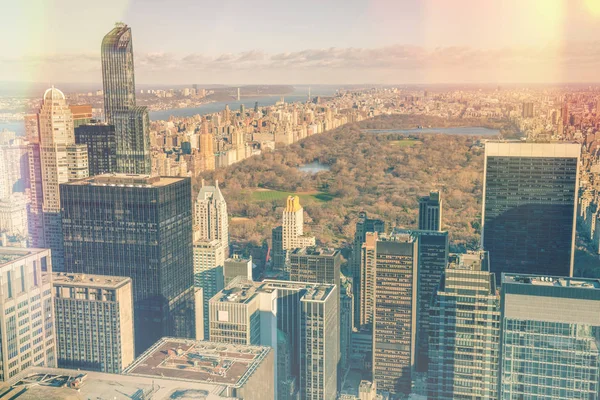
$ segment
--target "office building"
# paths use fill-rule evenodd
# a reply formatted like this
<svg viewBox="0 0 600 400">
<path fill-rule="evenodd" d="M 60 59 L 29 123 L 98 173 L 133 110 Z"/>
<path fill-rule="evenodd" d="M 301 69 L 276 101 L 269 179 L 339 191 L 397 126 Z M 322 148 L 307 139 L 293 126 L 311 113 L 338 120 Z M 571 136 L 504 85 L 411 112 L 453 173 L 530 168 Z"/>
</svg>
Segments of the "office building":
<svg viewBox="0 0 600 400">
<path fill-rule="evenodd" d="M 227 205 L 225 200 L 219 187 L 218 181 L 216 181 L 214 186 L 209 186 L 204 184 L 204 180 L 202 180 L 201 187 L 194 206 L 194 240 L 218 240 L 224 250 L 226 258 L 229 254 L 229 231 Z"/>
<path fill-rule="evenodd" d="M 195 337 L 195 321 L 194 304 L 195 300 L 192 239 L 191 186 L 190 178 L 160 177 L 150 177 L 137 175 L 105 174 L 61 185 L 61 194 L 64 244 L 66 249 L 65 272 L 129 277 L 132 279 L 134 298 L 135 352 L 140 354 L 162 336 Z"/>
<path fill-rule="evenodd" d="M 88 171 L 87 150 L 85 146 L 75 144 L 72 114 L 64 95 L 59 89 L 51 88 L 44 93 L 42 105 L 39 112 L 39 160 L 35 159 L 37 155 L 35 148 L 31 155 L 35 160 L 30 161 L 30 167 L 34 168 L 33 179 L 41 178 L 41 197 L 36 193 L 41 200 L 41 217 L 42 237 L 34 244 L 52 249 L 53 266 L 55 271 L 64 271 L 64 257 L 62 237 L 60 194 L 60 184 L 73 180 L 87 177 Z M 33 187 L 37 182 L 32 182 Z M 40 171 L 34 171 L 38 167 Z"/>
<path fill-rule="evenodd" d="M 474 252 L 466 254 L 458 254 L 453 256 L 435 295 L 431 309 L 428 380 L 428 398 L 444 400 L 465 399 L 498 399 L 497 375 L 499 355 L 500 315 L 500 300 L 496 285 L 494 274 L 489 272 L 489 258 L 487 252 Z"/>
<path fill-rule="evenodd" d="M 54 303 L 58 349 L 58 368 L 80 369 L 112 373 L 119 373 L 134 361 L 133 292 L 130 278 L 79 274 L 53 273 L 53 281 Z"/>
<path fill-rule="evenodd" d="M 0 232 L 2 232 L 19 237 L 24 238 L 28 237 L 28 204 L 27 197 L 22 193 L 15 193 L 8 198 L 0 199 Z"/>
<path fill-rule="evenodd" d="M 51 277 L 52 267 L 50 250 L 46 249 L 0 247 L 0 283 L 2 287 L 0 298 L 0 330 L 2 334 L 0 374 L 0 381 L 7 381 L 30 366 L 37 365 L 56 367 L 56 349 Z"/>
<path fill-rule="evenodd" d="M 429 195 L 419 198 L 419 217 L 418 230 L 424 230 L 441 231 L 442 223 L 442 204 L 443 206 L 442 196 L 440 191 L 431 191 Z"/>
<path fill-rule="evenodd" d="M 101 51 L 105 114 L 107 123 L 115 126 L 116 140 L 116 167 L 118 173 L 151 175 L 150 137 L 149 132 L 149 118 L 147 108 L 136 106 L 135 93 L 134 64 L 131 29 L 123 23 L 117 23 L 115 27 L 103 38 Z"/>
<path fill-rule="evenodd" d="M 110 124 L 114 124 L 113 119 L 113 112 L 119 110 L 128 110 L 136 105 L 135 92 L 134 63 L 131 28 L 122 23 L 117 23 L 113 29 L 105 35 L 102 42 L 101 49 L 102 72 L 104 96 L 104 105 L 106 121 Z"/>
<path fill-rule="evenodd" d="M 572 276 L 573 268 L 578 180 L 578 168 L 580 153 L 580 144 L 562 143 L 486 142 L 485 149 L 482 219 L 482 247 L 491 253 L 491 270 L 499 281 L 501 273 L 525 273 L 564 276 Z"/>
<path fill-rule="evenodd" d="M 92 176 L 108 173 L 116 172 L 116 145 L 115 126 L 103 123 L 95 122 L 82 125 L 75 128 L 75 143 L 87 146 L 88 154 L 88 159 L 89 175 Z"/>
<path fill-rule="evenodd" d="M 380 219 L 374 219 L 368 218 L 367 213 L 363 211 L 359 213 L 359 214 L 354 237 L 353 251 L 351 261 L 351 266 L 353 282 L 353 292 L 355 296 L 354 326 L 358 328 L 361 324 L 360 320 L 361 314 L 362 295 L 363 291 L 361 261 L 362 263 L 362 247 L 366 240 L 366 236 L 368 232 L 385 233 L 385 222 Z"/>
<path fill-rule="evenodd" d="M 416 359 L 417 316 L 418 256 L 418 238 L 407 235 L 398 235 L 380 236 L 376 244 L 376 265 L 375 282 L 376 286 L 373 325 L 373 380 L 377 386 L 378 390 L 394 393 L 409 393 L 411 389 L 411 381 Z"/>
<path fill-rule="evenodd" d="M 4 134 L 4 138 L 0 138 L 0 199 L 5 199 L 15 192 L 24 192 L 29 185 L 28 145 L 22 137 L 16 137 L 13 132 L 4 131 L 0 131 L 0 136 Z"/>
<path fill-rule="evenodd" d="M 340 339 L 340 366 L 342 370 L 346 370 L 350 367 L 351 345 L 351 340 L 353 324 L 353 311 L 354 299 L 352 291 L 352 280 L 344 276 L 340 280 L 339 288 L 340 288 Z"/>
<path fill-rule="evenodd" d="M 252 281 L 253 277 L 252 276 L 253 265 L 251 257 L 247 259 L 246 258 L 242 258 L 236 254 L 231 258 L 226 259 L 223 265 L 224 284 L 226 288 L 235 278 L 240 277 L 245 280 Z"/>
<path fill-rule="evenodd" d="M 193 246 L 194 280 L 194 287 L 202 289 L 203 319 L 203 338 L 197 334 L 197 337 L 207 341 L 209 337 L 209 300 L 221 290 L 224 288 L 224 282 L 223 267 L 225 260 L 224 249 L 218 240 L 214 239 L 209 241 L 194 241 Z"/>
<path fill-rule="evenodd" d="M 411 236 L 418 241 L 418 256 L 417 313 L 417 355 L 415 368 L 417 372 L 427 372 L 428 352 L 429 333 L 431 328 L 430 319 L 430 309 L 432 301 L 448 263 L 449 245 L 448 236 L 448 232 L 439 231 L 394 229 L 394 234 L 403 234 Z"/>
<path fill-rule="evenodd" d="M 270 258 L 271 264 L 273 268 L 281 268 L 285 265 L 287 253 L 283 251 L 283 245 L 282 226 L 276 226 L 272 231 L 272 243 L 270 253 Z"/>
<path fill-rule="evenodd" d="M 86 104 L 84 105 L 70 105 L 69 107 L 71 111 L 73 118 L 73 123 L 74 129 L 82 125 L 91 123 L 93 110 L 92 109 L 92 105 Z"/>
<path fill-rule="evenodd" d="M 300 398 L 305 399 L 326 399 L 335 398 L 337 382 L 337 368 L 339 357 L 339 321 L 337 317 L 338 311 L 338 287 L 334 285 L 272 280 L 266 280 L 262 283 L 277 291 L 277 325 L 279 330 L 285 334 L 289 340 L 292 351 L 291 358 L 291 370 L 292 376 L 289 380 L 296 381 Z"/>
<path fill-rule="evenodd" d="M 316 247 L 305 247 L 296 249 L 290 252 L 290 265 L 289 269 L 291 281 L 313 283 L 323 283 L 334 284 L 339 286 L 340 282 L 341 254 L 338 250 Z"/>
<path fill-rule="evenodd" d="M 501 282 L 501 319 L 499 399 L 597 399 L 599 395 L 600 369 L 600 354 L 598 346 L 600 327 L 600 280 L 596 279 L 543 276 L 524 274 L 503 274 Z"/>
</svg>

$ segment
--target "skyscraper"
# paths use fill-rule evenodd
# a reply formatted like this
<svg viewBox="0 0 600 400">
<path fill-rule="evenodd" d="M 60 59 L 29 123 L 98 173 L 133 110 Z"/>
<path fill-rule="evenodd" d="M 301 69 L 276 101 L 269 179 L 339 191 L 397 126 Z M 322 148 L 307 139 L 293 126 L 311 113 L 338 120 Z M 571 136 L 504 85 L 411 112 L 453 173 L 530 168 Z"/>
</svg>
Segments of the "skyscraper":
<svg viewBox="0 0 600 400">
<path fill-rule="evenodd" d="M 75 128 L 75 140 L 77 144 L 86 144 L 88 151 L 88 157 L 89 175 L 92 176 L 108 173 L 116 172 L 116 145 L 115 126 L 96 122 L 82 125 Z"/>
<path fill-rule="evenodd" d="M 491 269 L 499 280 L 502 272 L 572 276 L 575 238 L 576 206 L 578 187 L 578 168 L 580 153 L 580 144 L 562 143 L 487 142 L 485 148 L 482 218 L 482 246 L 491 254 Z"/>
<path fill-rule="evenodd" d="M 0 247 L 0 278 L 2 282 L 2 294 L 0 298 L 0 330 L 2 334 L 2 340 L 0 346 L 0 381 L 7 381 L 29 366 L 40 365 L 51 367 L 56 367 L 56 348 L 52 291 L 52 281 L 51 277 L 52 269 L 50 250 L 44 249 Z"/>
<path fill-rule="evenodd" d="M 380 219 L 371 219 L 367 217 L 367 212 L 361 211 L 359 215 L 355 230 L 353 250 L 351 261 L 351 266 L 353 282 L 353 291 L 355 298 L 354 309 L 354 326 L 357 327 L 361 325 L 360 319 L 361 315 L 361 308 L 362 301 L 361 297 L 363 293 L 363 286 L 361 262 L 362 262 L 362 247 L 366 240 L 366 236 L 368 232 L 385 233 L 385 222 Z"/>
<path fill-rule="evenodd" d="M 119 23 L 103 38 L 101 50 L 105 110 L 106 122 L 115 126 L 116 138 L 116 152 L 117 172 L 129 174 L 151 174 L 150 138 L 148 133 L 149 127 L 149 117 L 146 107 L 136 107 L 132 38 L 131 29 L 123 23 Z"/>
<path fill-rule="evenodd" d="M 497 376 L 499 355 L 500 315 L 500 299 L 496 287 L 494 274 L 489 272 L 489 258 L 487 252 L 454 255 L 439 285 L 432 304 L 430 329 L 428 383 L 428 398 L 444 400 L 480 398 L 490 400 L 498 399 Z"/>
<path fill-rule="evenodd" d="M 289 254 L 288 253 L 292 250 L 304 247 L 315 246 L 315 238 L 304 234 L 304 212 L 298 196 L 288 196 L 286 203 L 286 207 L 283 213 L 281 229 L 276 228 L 272 231 L 273 237 L 273 267 L 278 268 L 285 268 L 284 264 Z"/>
<path fill-rule="evenodd" d="M 380 236 L 376 246 L 375 302 L 374 309 L 373 332 L 373 380 L 377 386 L 378 390 L 394 393 L 409 393 L 411 389 L 411 381 L 416 359 L 417 315 L 418 254 L 418 239 L 407 235 Z"/>
<path fill-rule="evenodd" d="M 101 49 L 102 71 L 104 95 L 104 105 L 106 121 L 110 124 L 113 124 L 113 112 L 117 110 L 128 110 L 136 105 L 135 92 L 134 63 L 131 28 L 122 23 L 117 23 L 113 29 L 105 35 L 102 42 Z"/>
<path fill-rule="evenodd" d="M 313 283 L 325 283 L 339 285 L 340 281 L 341 254 L 338 250 L 315 247 L 304 247 L 293 250 L 290 255 L 290 281 Z"/>
<path fill-rule="evenodd" d="M 202 171 L 211 171 L 215 169 L 215 156 L 213 140 L 213 134 L 206 132 L 200 133 L 200 152 L 203 163 Z"/>
<path fill-rule="evenodd" d="M 443 205 L 441 193 L 440 191 L 431 191 L 429 195 L 419 199 L 419 217 L 418 230 L 425 230 L 440 231 L 442 224 L 442 207 Z"/>
<path fill-rule="evenodd" d="M 225 260 L 224 249 L 218 240 L 200 240 L 193 243 L 194 281 L 194 287 L 202 289 L 203 321 L 203 340 L 209 340 L 209 300 L 221 290 L 224 288 L 224 281 L 223 268 Z"/>
<path fill-rule="evenodd" d="M 360 287 L 361 293 L 359 298 L 361 303 L 359 306 L 359 324 L 356 326 L 371 331 L 374 316 L 375 294 L 376 248 L 378 237 L 378 232 L 370 232 L 366 234 L 366 239 L 361 248 L 361 272 L 360 279 L 361 283 Z"/>
<path fill-rule="evenodd" d="M 130 277 L 133 281 L 135 337 L 135 351 L 140 354 L 162 336 L 195 337 L 195 328 L 192 245 L 191 184 L 189 178 L 151 177 L 136 175 L 106 174 L 62 185 L 61 192 L 64 243 L 66 249 L 65 270 L 70 273 L 79 273 Z"/>
<path fill-rule="evenodd" d="M 54 273 L 53 278 L 54 305 L 56 322 L 56 333 L 58 345 L 58 367 L 62 368 L 92 370 L 117 374 L 134 361 L 133 296 L 131 278 L 93 275 Z"/>
<path fill-rule="evenodd" d="M 36 160 L 37 149 L 33 149 L 31 155 L 34 159 L 29 163 L 34 170 L 32 174 L 33 179 L 41 178 L 41 186 L 36 182 L 31 184 L 41 189 L 41 196 L 36 192 L 37 200 L 41 198 L 42 202 L 42 234 L 33 245 L 47 247 L 52 250 L 53 267 L 55 271 L 64 271 L 64 261 L 61 220 L 60 189 L 60 184 L 88 176 L 87 146 L 75 144 L 72 114 L 64 95 L 59 89 L 51 88 L 44 93 L 42 105 L 38 115 L 40 131 L 39 160 Z M 35 169 L 40 168 L 39 174 Z"/>
<path fill-rule="evenodd" d="M 229 241 L 228 220 L 227 205 L 220 189 L 218 181 L 215 182 L 215 186 L 208 186 L 204 184 L 204 180 L 202 180 L 201 188 L 199 192 L 195 203 L 194 224 L 194 240 L 218 240 L 224 250 L 226 258 L 229 254 Z"/>
<path fill-rule="evenodd" d="M 599 395 L 600 369 L 600 353 L 598 345 L 598 335 L 600 331 L 600 281 L 595 279 L 509 274 L 503 274 L 501 293 L 500 388 L 499 399 L 597 399 Z"/>
</svg>

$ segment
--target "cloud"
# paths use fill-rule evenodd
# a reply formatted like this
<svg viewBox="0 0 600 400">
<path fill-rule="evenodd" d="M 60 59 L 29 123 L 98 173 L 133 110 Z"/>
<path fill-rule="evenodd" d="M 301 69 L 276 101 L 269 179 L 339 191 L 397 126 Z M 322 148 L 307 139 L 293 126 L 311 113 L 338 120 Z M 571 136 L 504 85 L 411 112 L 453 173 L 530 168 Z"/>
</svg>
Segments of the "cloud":
<svg viewBox="0 0 600 400">
<path fill-rule="evenodd" d="M 307 82 L 326 83 L 324 79 L 346 79 L 353 82 L 396 83 L 415 81 L 426 83 L 430 81 L 457 82 L 478 80 L 524 82 L 532 80 L 543 81 L 571 81 L 596 79 L 592 71 L 600 69 L 600 40 L 565 44 L 550 44 L 540 47 L 511 47 L 488 49 L 460 46 L 428 48 L 401 44 L 375 48 L 322 48 L 270 54 L 258 49 L 235 53 L 224 53 L 211 56 L 203 53 L 177 54 L 167 52 L 135 54 L 136 75 L 147 81 L 169 78 L 167 83 L 191 82 L 199 75 L 224 82 L 230 80 L 247 82 L 268 77 L 283 82 L 296 82 L 300 79 Z M 36 69 L 44 73 L 74 76 L 85 71 L 91 75 L 100 73 L 99 54 L 63 54 L 0 59 L 0 70 L 7 69 L 11 71 Z M 0 74 L 0 80 L 11 80 L 9 77 Z M 396 82 L 384 82 L 391 79 Z"/>
</svg>

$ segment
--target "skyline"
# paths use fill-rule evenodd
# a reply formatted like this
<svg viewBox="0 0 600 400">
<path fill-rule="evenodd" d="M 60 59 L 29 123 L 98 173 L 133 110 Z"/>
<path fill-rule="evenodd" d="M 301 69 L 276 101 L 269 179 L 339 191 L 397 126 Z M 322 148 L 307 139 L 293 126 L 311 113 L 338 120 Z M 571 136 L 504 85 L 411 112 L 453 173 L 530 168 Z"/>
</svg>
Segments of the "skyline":
<svg viewBox="0 0 600 400">
<path fill-rule="evenodd" d="M 5 45 L 6 50 L 0 58 L 0 81 L 11 82 L 101 83 L 100 44 L 103 36 L 118 20 L 132 26 L 137 80 L 139 84 L 189 84 L 199 82 L 214 84 L 337 84 L 534 83 L 597 82 L 596 72 L 600 66 L 600 41 L 590 39 L 600 36 L 600 0 L 533 0 L 524 5 L 516 1 L 494 4 L 463 0 L 449 4 L 433 1 L 412 1 L 395 2 L 381 0 L 319 3 L 315 1 L 286 5 L 268 0 L 259 0 L 250 6 L 238 0 L 222 4 L 178 0 L 169 3 L 113 0 L 104 5 L 92 4 L 84 8 L 73 0 L 55 0 L 26 6 L 8 3 L 4 5 L 6 27 L 15 39 Z M 47 21 L 69 20 L 69 29 L 57 30 Z"/>
</svg>

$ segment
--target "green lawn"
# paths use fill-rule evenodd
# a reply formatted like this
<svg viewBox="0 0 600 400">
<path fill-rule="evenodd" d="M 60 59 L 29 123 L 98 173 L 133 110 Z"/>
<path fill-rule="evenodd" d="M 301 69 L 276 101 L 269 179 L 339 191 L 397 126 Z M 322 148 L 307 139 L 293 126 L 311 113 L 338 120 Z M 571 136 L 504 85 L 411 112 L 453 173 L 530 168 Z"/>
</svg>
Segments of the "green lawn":
<svg viewBox="0 0 600 400">
<path fill-rule="evenodd" d="M 399 140 L 392 140 L 390 141 L 390 145 L 396 147 L 406 147 L 415 145 L 420 143 L 420 141 L 415 139 L 403 139 Z"/>
<path fill-rule="evenodd" d="M 251 199 L 255 201 L 271 201 L 275 200 L 277 201 L 281 200 L 281 201 L 285 200 L 288 196 L 293 195 L 299 195 L 301 202 L 308 200 L 315 200 L 319 202 L 326 202 L 332 200 L 334 196 L 327 193 L 322 192 L 306 193 L 295 193 L 282 191 L 272 190 L 254 190 L 251 194 Z"/>
</svg>

